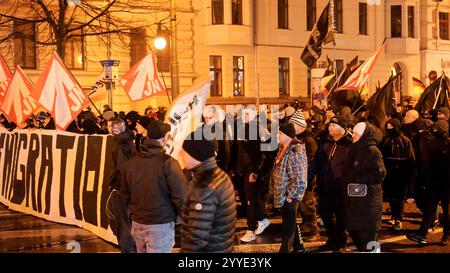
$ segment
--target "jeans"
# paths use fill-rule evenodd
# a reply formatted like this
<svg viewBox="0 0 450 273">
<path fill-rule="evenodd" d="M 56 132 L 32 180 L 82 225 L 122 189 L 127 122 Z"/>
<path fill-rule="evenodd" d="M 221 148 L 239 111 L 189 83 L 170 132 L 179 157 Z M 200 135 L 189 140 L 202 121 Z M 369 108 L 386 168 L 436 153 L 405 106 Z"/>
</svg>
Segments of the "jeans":
<svg viewBox="0 0 450 273">
<path fill-rule="evenodd" d="M 443 211 L 443 217 L 442 221 L 443 227 L 443 235 L 447 237 L 450 235 L 450 215 L 449 211 L 450 209 L 450 205 L 447 198 L 439 198 L 431 197 L 426 203 L 425 208 L 423 212 L 422 222 L 419 230 L 419 234 L 426 237 L 428 230 L 433 224 L 436 218 L 436 211 L 440 201 Z"/>
<path fill-rule="evenodd" d="M 175 244 L 175 226 L 174 222 L 164 224 L 148 225 L 144 225 L 133 221 L 131 233 L 136 243 L 137 253 L 170 253 L 172 249 Z"/>
</svg>

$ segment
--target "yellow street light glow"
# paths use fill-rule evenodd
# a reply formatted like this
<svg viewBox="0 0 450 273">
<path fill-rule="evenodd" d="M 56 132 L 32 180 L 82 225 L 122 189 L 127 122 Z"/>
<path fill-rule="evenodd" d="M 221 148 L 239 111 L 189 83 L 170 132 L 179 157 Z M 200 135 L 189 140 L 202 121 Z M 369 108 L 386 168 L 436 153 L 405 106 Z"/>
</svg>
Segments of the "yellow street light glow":
<svg viewBox="0 0 450 273">
<path fill-rule="evenodd" d="M 156 48 L 156 49 L 161 50 L 165 49 L 167 44 L 167 42 L 163 37 L 159 37 L 155 39 L 154 44 Z"/>
</svg>

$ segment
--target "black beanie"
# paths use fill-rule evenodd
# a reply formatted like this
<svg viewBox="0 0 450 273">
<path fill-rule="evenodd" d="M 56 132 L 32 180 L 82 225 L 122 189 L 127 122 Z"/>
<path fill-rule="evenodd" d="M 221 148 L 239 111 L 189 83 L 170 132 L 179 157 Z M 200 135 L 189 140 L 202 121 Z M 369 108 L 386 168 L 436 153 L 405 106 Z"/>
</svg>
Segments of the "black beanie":
<svg viewBox="0 0 450 273">
<path fill-rule="evenodd" d="M 279 129 L 282 133 L 291 138 L 294 138 L 296 134 L 295 133 L 295 128 L 293 124 L 289 123 L 285 122 L 287 123 L 284 123 L 280 124 L 280 128 Z"/>
<path fill-rule="evenodd" d="M 332 123 L 336 124 L 343 128 L 345 130 L 347 130 L 347 118 L 345 116 L 341 115 L 336 115 L 332 117 L 329 123 L 331 124 Z"/>
<path fill-rule="evenodd" d="M 147 127 L 147 137 L 150 139 L 157 140 L 163 138 L 171 129 L 170 125 L 166 123 L 164 123 L 158 120 L 157 120 L 150 122 L 150 123 Z"/>
<path fill-rule="evenodd" d="M 182 147 L 190 156 L 199 161 L 202 162 L 212 157 L 216 157 L 216 153 L 217 147 L 216 141 L 211 141 L 204 139 L 203 135 L 202 133 L 200 139 L 195 139 L 195 132 L 192 132 L 184 141 Z"/>
</svg>

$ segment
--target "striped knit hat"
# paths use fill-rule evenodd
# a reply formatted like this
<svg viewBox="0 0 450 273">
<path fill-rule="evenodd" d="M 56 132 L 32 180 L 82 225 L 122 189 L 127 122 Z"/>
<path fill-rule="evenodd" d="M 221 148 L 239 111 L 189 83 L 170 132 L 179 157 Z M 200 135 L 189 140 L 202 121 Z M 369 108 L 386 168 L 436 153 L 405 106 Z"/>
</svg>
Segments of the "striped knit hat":
<svg viewBox="0 0 450 273">
<path fill-rule="evenodd" d="M 297 110 L 292 116 L 289 121 L 289 122 L 305 128 L 307 127 L 306 121 L 303 114 L 302 110 Z"/>
</svg>

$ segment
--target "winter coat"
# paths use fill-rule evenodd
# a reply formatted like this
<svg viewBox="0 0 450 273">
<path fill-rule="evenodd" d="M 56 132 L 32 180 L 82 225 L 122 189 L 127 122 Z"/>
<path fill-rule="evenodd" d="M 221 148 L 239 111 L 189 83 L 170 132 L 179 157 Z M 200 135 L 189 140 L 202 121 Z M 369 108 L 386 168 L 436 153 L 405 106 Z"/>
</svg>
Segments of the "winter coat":
<svg viewBox="0 0 450 273">
<path fill-rule="evenodd" d="M 300 143 L 295 139 L 285 150 L 283 155 L 279 154 L 280 158 L 276 161 L 272 175 L 272 191 L 274 195 L 274 204 L 275 208 L 279 208 L 283 206 L 287 198 L 299 201 L 303 200 L 307 184 L 307 158 L 304 144 Z M 279 153 L 283 152 L 281 147 Z"/>
<path fill-rule="evenodd" d="M 132 221 L 146 225 L 163 224 L 175 221 L 177 215 L 181 214 L 182 207 L 184 202 L 186 183 L 186 179 L 182 170 L 178 162 L 174 159 L 166 154 L 163 148 L 158 141 L 147 139 L 141 145 L 141 152 L 128 161 L 125 165 L 120 189 L 120 193 L 127 203 L 130 211 Z"/>
<path fill-rule="evenodd" d="M 324 142 L 320 145 L 315 158 L 308 173 L 308 185 L 312 180 L 317 174 L 317 186 L 318 194 L 325 193 L 341 193 L 343 180 L 345 179 L 348 166 L 349 154 L 350 156 L 351 139 L 349 135 L 346 135 L 337 141 L 336 141 L 329 135 Z"/>
<path fill-rule="evenodd" d="M 351 231 L 369 231 L 373 232 L 379 230 L 381 226 L 382 208 L 383 201 L 382 194 L 382 183 L 386 175 L 386 170 L 383 161 L 383 156 L 377 146 L 382 138 L 382 132 L 372 124 L 367 123 L 366 129 L 360 140 L 352 145 L 350 158 L 351 158 L 347 177 L 345 184 L 345 189 L 346 193 L 344 198 L 346 211 L 345 216 L 346 224 L 346 228 Z M 363 184 L 367 186 L 367 195 L 363 197 L 355 197 L 349 196 L 348 191 L 349 184 Z"/>
<path fill-rule="evenodd" d="M 420 144 L 422 169 L 421 167 L 421 185 L 425 192 L 427 198 L 442 199 L 450 201 L 450 141 L 447 135 L 437 132 L 433 132 L 433 127 L 432 125 L 430 132 L 424 136 Z"/>
<path fill-rule="evenodd" d="M 123 133 L 116 135 L 112 137 L 112 147 L 111 160 L 113 164 L 111 173 L 109 179 L 109 186 L 113 189 L 119 190 L 121 181 L 123 175 L 125 164 L 131 158 L 137 154 L 133 141 L 134 137 L 128 132 L 123 132 Z"/>
<path fill-rule="evenodd" d="M 182 217 L 181 240 L 181 252 L 232 252 L 234 247 L 236 216 L 236 209 L 234 188 L 230 178 L 223 170 L 218 167 L 214 157 L 205 161 L 199 166 L 193 169 L 193 177 L 190 182 Z"/>
<path fill-rule="evenodd" d="M 316 141 L 314 137 L 309 130 L 305 130 L 304 132 L 296 136 L 300 143 L 304 143 L 305 146 L 307 159 L 308 163 L 308 169 L 310 169 L 315 158 L 318 150 L 318 146 Z M 312 191 L 315 187 L 315 178 L 308 183 L 307 188 L 308 191 Z"/>
<path fill-rule="evenodd" d="M 396 119 L 390 119 L 387 123 L 391 124 L 394 128 L 390 130 L 387 130 L 387 135 L 382 140 L 379 147 L 383 155 L 384 162 L 387 173 L 384 183 L 388 188 L 392 185 L 400 183 L 405 185 L 411 183 L 413 171 L 415 164 L 415 154 L 412 143 L 409 138 L 404 135 L 403 134 L 400 129 L 400 121 Z"/>
<path fill-rule="evenodd" d="M 231 147 L 230 140 L 226 138 L 226 132 L 225 123 L 218 122 L 212 125 L 204 125 L 204 132 L 212 133 L 218 144 L 216 160 L 219 167 L 226 172 L 228 172 L 230 167 L 230 163 Z"/>
</svg>

